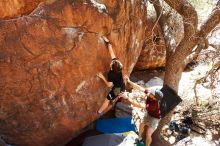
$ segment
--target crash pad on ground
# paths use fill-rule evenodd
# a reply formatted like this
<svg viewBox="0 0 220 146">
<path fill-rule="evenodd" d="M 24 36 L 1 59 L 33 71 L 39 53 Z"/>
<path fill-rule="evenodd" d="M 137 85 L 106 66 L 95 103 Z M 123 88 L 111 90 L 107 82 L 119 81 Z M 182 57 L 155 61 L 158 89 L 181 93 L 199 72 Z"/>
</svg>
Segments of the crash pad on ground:
<svg viewBox="0 0 220 146">
<path fill-rule="evenodd" d="M 117 146 L 123 141 L 124 137 L 117 135 L 106 134 L 102 134 L 102 135 L 93 136 L 89 137 L 86 138 L 83 144 L 83 146 Z"/>
<path fill-rule="evenodd" d="M 97 120 L 96 125 L 96 130 L 107 134 L 118 133 L 120 133 L 130 131 L 136 131 L 136 129 L 133 121 L 131 117 L 126 117 L 128 118 L 121 118 L 105 119 L 101 119 Z"/>
<path fill-rule="evenodd" d="M 89 137 L 86 138 L 83 144 L 83 146 L 141 146 L 139 142 L 137 141 L 138 137 L 138 136 L 135 132 L 131 131 L 130 132 L 115 134 L 105 134 Z"/>
</svg>

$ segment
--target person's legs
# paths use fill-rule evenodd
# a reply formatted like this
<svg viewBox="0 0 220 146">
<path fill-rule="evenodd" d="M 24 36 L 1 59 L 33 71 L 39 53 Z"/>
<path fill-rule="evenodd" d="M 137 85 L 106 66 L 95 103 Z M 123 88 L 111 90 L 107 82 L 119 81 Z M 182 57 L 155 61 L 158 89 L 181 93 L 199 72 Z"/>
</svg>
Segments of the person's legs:
<svg viewBox="0 0 220 146">
<path fill-rule="evenodd" d="M 146 111 L 143 116 L 142 114 L 141 118 L 140 116 L 141 119 L 139 127 L 139 137 L 140 139 L 144 139 L 146 136 L 146 128 L 145 128 L 147 124 L 148 126 L 149 121 L 147 115 L 148 115 Z"/>
<path fill-rule="evenodd" d="M 147 126 L 146 133 L 146 139 L 145 143 L 146 141 L 146 146 L 150 146 L 150 145 L 152 141 L 152 135 L 154 131 L 154 129 L 150 127 Z"/>
<path fill-rule="evenodd" d="M 110 102 L 111 101 L 106 98 L 103 103 L 99 110 L 98 109 L 98 114 L 102 114 L 108 107 Z"/>
<path fill-rule="evenodd" d="M 106 110 L 107 111 L 108 111 L 112 108 L 113 108 L 115 104 L 118 100 L 120 98 L 116 97 L 114 100 L 110 100 L 109 105 Z M 104 110 L 104 112 L 105 112 L 105 111 Z"/>
<path fill-rule="evenodd" d="M 141 139 L 145 136 L 143 136 L 145 128 L 145 124 L 144 123 L 140 123 L 139 130 L 139 138 L 141 138 Z"/>
<path fill-rule="evenodd" d="M 149 115 L 145 116 L 144 120 L 144 124 L 146 124 L 146 138 L 145 140 L 146 146 L 150 146 L 150 145 L 152 141 L 152 135 L 153 133 L 156 129 L 159 123 L 160 119 L 159 119 L 152 117 L 148 114 Z"/>
<path fill-rule="evenodd" d="M 115 99 L 116 96 L 115 95 L 112 89 L 107 96 L 105 100 L 102 105 L 98 111 L 98 114 L 101 115 L 107 110 L 108 110 L 108 108 L 110 104 L 111 101 Z"/>
</svg>

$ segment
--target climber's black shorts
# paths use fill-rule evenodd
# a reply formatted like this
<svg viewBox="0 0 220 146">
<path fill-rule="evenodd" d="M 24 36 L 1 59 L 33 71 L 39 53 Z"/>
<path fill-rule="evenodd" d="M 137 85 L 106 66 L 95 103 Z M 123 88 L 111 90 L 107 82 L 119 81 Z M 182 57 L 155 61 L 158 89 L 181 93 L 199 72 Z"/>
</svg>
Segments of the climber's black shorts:
<svg viewBox="0 0 220 146">
<path fill-rule="evenodd" d="M 111 91 L 108 93 L 107 98 L 109 100 L 113 100 L 118 96 L 121 91 L 121 88 L 119 87 L 113 87 Z"/>
</svg>

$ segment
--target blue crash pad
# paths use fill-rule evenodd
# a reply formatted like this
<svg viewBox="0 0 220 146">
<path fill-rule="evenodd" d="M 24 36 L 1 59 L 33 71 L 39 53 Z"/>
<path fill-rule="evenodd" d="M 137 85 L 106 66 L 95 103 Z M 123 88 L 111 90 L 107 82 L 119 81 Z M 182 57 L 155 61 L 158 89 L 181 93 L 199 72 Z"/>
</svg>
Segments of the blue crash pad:
<svg viewBox="0 0 220 146">
<path fill-rule="evenodd" d="M 129 131 L 136 131 L 135 126 L 133 122 L 131 117 L 127 117 L 125 118 L 121 118 L 105 119 L 101 119 L 97 120 L 96 125 L 96 130 L 104 133 L 107 134 L 117 133 L 121 133 Z"/>
</svg>

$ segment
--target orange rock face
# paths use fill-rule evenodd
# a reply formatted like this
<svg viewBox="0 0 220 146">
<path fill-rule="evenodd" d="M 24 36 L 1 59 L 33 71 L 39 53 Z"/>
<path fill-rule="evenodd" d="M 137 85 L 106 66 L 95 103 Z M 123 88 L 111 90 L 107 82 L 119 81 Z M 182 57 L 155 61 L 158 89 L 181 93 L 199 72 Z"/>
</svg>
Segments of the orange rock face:
<svg viewBox="0 0 220 146">
<path fill-rule="evenodd" d="M 156 26 L 153 21 L 154 20 L 148 20 L 147 23 L 146 36 L 144 45 L 140 55 L 136 64 L 134 70 L 143 70 L 152 68 L 163 67 L 165 66 L 165 64 L 166 50 L 164 41 L 163 36 L 161 33 L 161 30 L 158 24 Z M 160 39 L 158 42 L 157 40 L 155 41 L 156 36 L 160 38 Z M 154 29 L 152 28 L 154 27 Z M 153 29 L 153 32 L 152 30 Z"/>
<path fill-rule="evenodd" d="M 45 0 L 4 0 L 0 1 L 0 19 L 8 19 L 21 16 L 22 15 L 28 14 L 29 13 L 35 9 L 40 2 L 47 1 Z"/>
<path fill-rule="evenodd" d="M 19 146 L 61 146 L 68 142 L 81 129 L 96 119 L 96 112 L 104 100 L 109 90 L 104 84 L 96 75 L 99 72 L 107 73 L 109 69 L 110 56 L 106 47 L 100 36 L 104 34 L 108 36 L 119 59 L 124 65 L 124 73 L 130 73 L 132 70 L 140 54 L 144 41 L 147 15 L 146 10 L 146 2 L 140 1 L 103 0 L 102 4 L 91 0 L 84 1 L 78 0 L 53 0 L 41 5 L 29 15 L 10 20 L 1 20 L 0 23 L 0 136 L 7 142 Z"/>
</svg>

